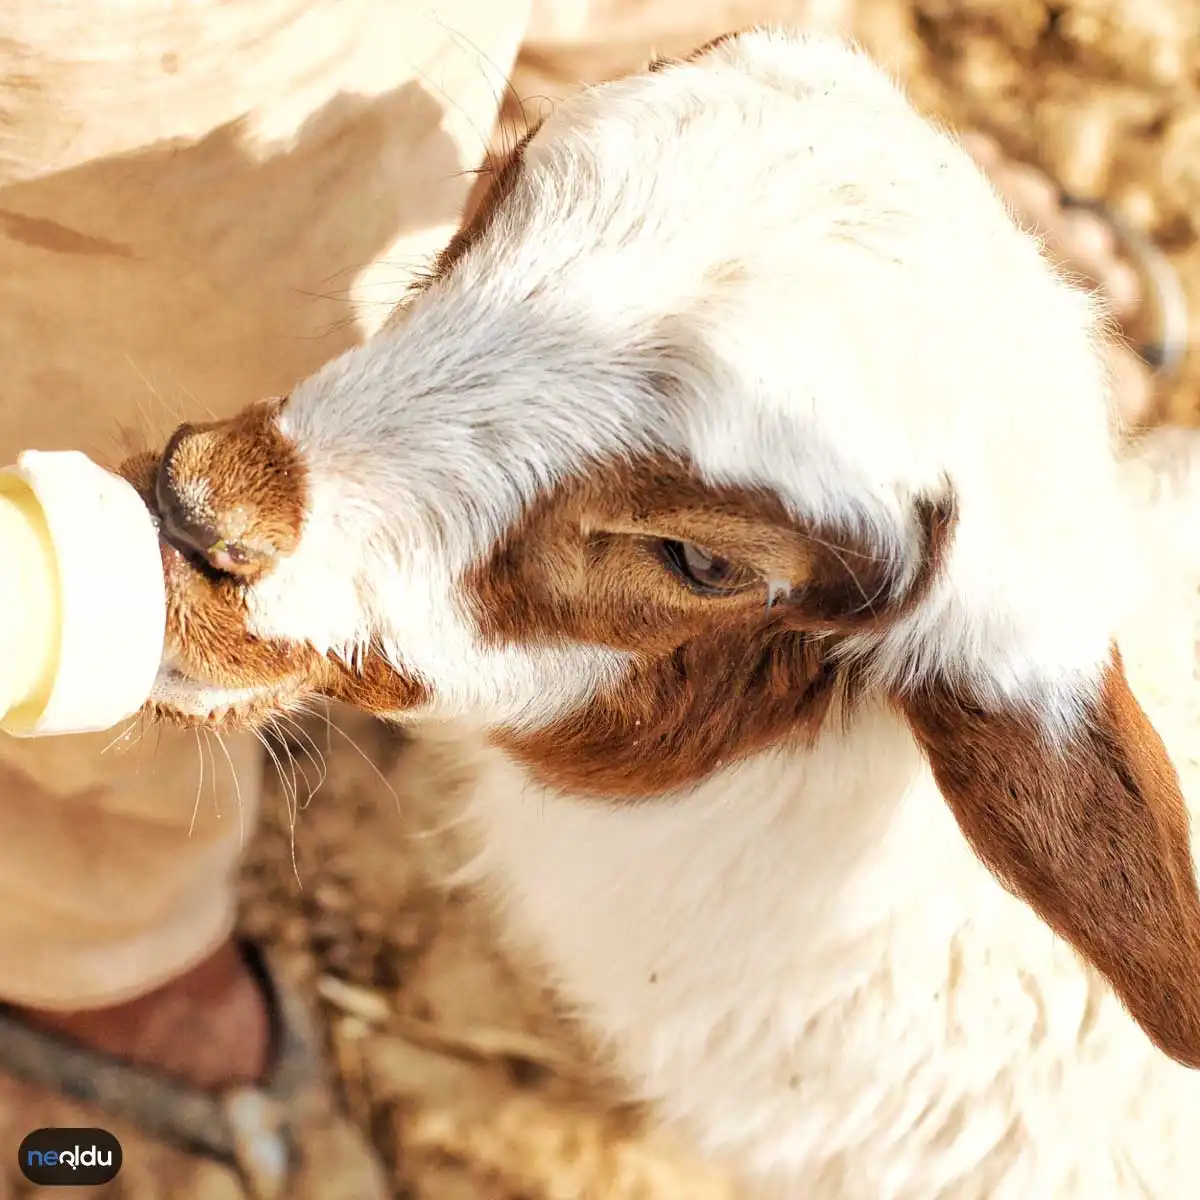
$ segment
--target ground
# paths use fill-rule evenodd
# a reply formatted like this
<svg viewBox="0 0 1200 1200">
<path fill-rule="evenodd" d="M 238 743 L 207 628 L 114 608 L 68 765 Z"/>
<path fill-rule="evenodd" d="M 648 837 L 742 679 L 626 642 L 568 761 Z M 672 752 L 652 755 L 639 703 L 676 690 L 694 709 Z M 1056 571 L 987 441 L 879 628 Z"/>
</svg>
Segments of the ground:
<svg viewBox="0 0 1200 1200">
<path fill-rule="evenodd" d="M 243 928 L 273 946 L 317 1007 L 348 1108 L 386 1157 L 399 1197 L 421 1200 L 722 1200 L 733 1195 L 726 1182 L 661 1135 L 645 1136 L 638 1116 L 591 1080 L 576 1038 L 530 970 L 519 971 L 496 946 L 484 908 L 466 895 L 445 894 L 427 881 L 445 866 L 453 831 L 436 830 L 439 790 L 429 786 L 430 766 L 401 734 L 351 714 L 334 713 L 335 733 L 318 720 L 305 729 L 315 745 L 294 742 L 264 802 L 264 819 L 245 868 Z M 1045 168 L 1079 194 L 1103 198 L 1167 249 L 1200 313 L 1200 30 L 1191 0 L 797 0 L 694 0 L 683 23 L 672 0 L 595 0 L 589 21 L 544 21 L 515 74 L 514 93 L 532 113 L 576 84 L 638 66 L 654 51 L 677 54 L 725 30 L 761 20 L 802 19 L 853 32 L 900 74 L 926 111 L 961 127 L 988 130 L 1012 153 Z M 1160 417 L 1192 422 L 1200 411 L 1200 363 L 1188 363 L 1180 383 L 1161 397 Z M 292 828 L 290 790 L 305 798 L 322 773 L 325 780 Z M 227 1184 L 187 1192 L 205 1200 L 232 1195 Z"/>
</svg>

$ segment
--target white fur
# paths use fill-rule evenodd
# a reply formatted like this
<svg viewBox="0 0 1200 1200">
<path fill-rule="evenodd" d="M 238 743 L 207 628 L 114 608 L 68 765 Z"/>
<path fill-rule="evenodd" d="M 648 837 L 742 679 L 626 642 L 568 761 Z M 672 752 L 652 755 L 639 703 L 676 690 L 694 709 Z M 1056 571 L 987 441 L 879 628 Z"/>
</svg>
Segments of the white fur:
<svg viewBox="0 0 1200 1200">
<path fill-rule="evenodd" d="M 1152 648 L 1132 606 L 1131 523 L 1155 471 L 1114 457 L 1091 304 L 1055 277 L 954 140 L 927 125 L 874 65 L 837 42 L 756 33 L 726 44 L 695 63 L 592 90 L 560 108 L 528 146 L 525 171 L 491 234 L 382 333 L 298 387 L 282 419 L 315 484 L 298 552 L 251 592 L 252 630 L 356 656 L 373 638 L 395 663 L 430 679 L 452 735 L 482 768 L 471 811 L 484 837 L 478 869 L 516 933 L 533 938 L 589 1025 L 607 1040 L 629 1083 L 767 1194 L 816 1200 L 1057 1200 L 1184 1196 L 1200 1176 L 1200 1080 L 1157 1052 L 1091 973 L 974 860 L 899 719 L 875 703 L 804 755 L 772 752 L 720 772 L 683 798 L 614 810 L 539 788 L 483 739 L 495 722 L 544 723 L 620 677 L 623 655 L 573 644 L 484 651 L 456 583 L 540 492 L 598 459 L 661 448 L 685 452 L 709 480 L 770 485 L 799 517 L 865 530 L 880 551 L 915 548 L 912 499 L 954 489 L 960 520 L 946 571 L 929 597 L 875 649 L 882 683 L 910 685 L 932 671 L 960 679 L 992 702 L 1027 703 L 1061 733 L 1086 701 L 1118 627 L 1135 686 L 1167 739 L 1190 754 L 1196 744 L 1191 630 Z M 1172 610 L 1158 597 L 1156 637 L 1169 610 L 1192 614 L 1194 575 Z"/>
</svg>

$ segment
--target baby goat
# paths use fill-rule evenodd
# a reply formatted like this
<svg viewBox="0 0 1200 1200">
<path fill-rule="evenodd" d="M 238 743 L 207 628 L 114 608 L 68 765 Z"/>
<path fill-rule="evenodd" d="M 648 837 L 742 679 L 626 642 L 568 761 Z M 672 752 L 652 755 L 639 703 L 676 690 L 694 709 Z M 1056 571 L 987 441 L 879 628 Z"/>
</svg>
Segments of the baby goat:
<svg viewBox="0 0 1200 1200">
<path fill-rule="evenodd" d="M 171 609 L 168 648 L 153 708 L 164 717 L 236 727 L 319 692 L 451 737 L 480 767 L 469 809 L 484 845 L 479 863 L 510 929 L 538 945 L 563 995 L 607 1046 L 632 1091 L 737 1167 L 753 1195 L 884 1200 L 1182 1197 L 1200 1174 L 1200 991 L 1200 911 L 1178 774 L 1129 685 L 1161 708 L 1160 729 L 1196 743 L 1193 667 L 1194 522 L 1184 531 L 1172 610 L 1162 594 L 1152 627 L 1136 616 L 1147 550 L 1168 542 L 1174 519 L 1150 460 L 1118 454 L 1092 302 L 1057 277 L 953 138 L 927 124 L 868 58 L 839 43 L 752 31 L 565 102 L 510 158 L 484 211 L 455 238 L 381 333 L 276 400 L 227 422 L 179 429 L 165 452 L 126 465 L 162 520 Z"/>
</svg>

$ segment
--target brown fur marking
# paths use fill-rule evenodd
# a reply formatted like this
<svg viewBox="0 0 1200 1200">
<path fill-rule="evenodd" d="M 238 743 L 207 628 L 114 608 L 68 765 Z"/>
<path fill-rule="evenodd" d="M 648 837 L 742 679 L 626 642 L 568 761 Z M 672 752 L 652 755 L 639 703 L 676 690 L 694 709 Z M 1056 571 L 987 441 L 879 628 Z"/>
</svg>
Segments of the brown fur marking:
<svg viewBox="0 0 1200 1200">
<path fill-rule="evenodd" d="M 372 650 L 354 669 L 332 659 L 334 673 L 320 688 L 323 694 L 366 712 L 381 716 L 400 713 L 429 702 L 433 694 L 422 681 L 397 672 L 377 650 Z"/>
<path fill-rule="evenodd" d="M 303 647 L 253 638 L 245 630 L 245 584 L 231 575 L 201 570 L 174 546 L 164 540 L 162 551 L 167 588 L 167 642 L 186 648 L 189 669 L 201 678 L 226 687 L 242 687 L 306 676 L 318 667 L 322 656 Z M 121 474 L 138 489 L 152 512 L 159 516 L 156 483 L 161 473 L 160 456 L 150 452 L 133 457 L 121 467 Z M 267 523 L 283 527 L 288 513 L 272 515 L 269 510 L 264 515 Z M 267 487 L 257 491 L 260 496 L 269 494 Z M 252 465 L 242 465 L 239 470 L 252 471 Z M 237 440 L 226 444 L 236 448 Z M 225 472 L 226 481 L 234 471 Z"/>
<path fill-rule="evenodd" d="M 831 642 L 815 634 L 857 632 L 897 616 L 922 595 L 943 557 L 954 523 L 952 503 L 929 503 L 918 510 L 925 527 L 927 548 L 922 567 L 906 592 L 897 583 L 901 563 L 850 542 L 836 530 L 800 526 L 770 490 L 706 485 L 681 463 L 660 459 L 596 470 L 542 498 L 466 582 L 484 636 L 494 642 L 527 644 L 565 639 L 636 652 L 635 664 L 616 688 L 536 733 L 501 731 L 495 738 L 546 782 L 567 790 L 618 799 L 642 798 L 675 790 L 784 738 L 814 736 L 836 697 L 852 690 L 845 670 L 834 671 L 828 652 Z M 756 573 L 759 584 L 726 596 L 698 595 L 663 566 L 656 541 L 663 538 L 690 541 Z M 779 578 L 795 585 L 786 601 L 767 611 L 765 580 Z"/>
<path fill-rule="evenodd" d="M 245 575 L 213 570 L 164 538 L 162 550 L 167 590 L 167 642 L 189 675 L 226 688 L 268 688 L 261 699 L 223 713 L 213 723 L 233 727 L 252 726 L 274 713 L 282 703 L 316 691 L 376 714 L 396 713 L 428 701 L 429 693 L 424 684 L 394 671 L 378 651 L 371 651 L 354 669 L 303 644 L 257 638 L 246 632 Z M 171 477 L 185 481 L 208 480 L 215 501 L 211 518 L 214 530 L 229 529 L 230 515 L 236 511 L 254 515 L 248 527 L 260 538 L 269 539 L 279 555 L 292 552 L 298 540 L 303 498 L 303 472 L 280 447 L 286 445 L 272 428 L 279 402 L 253 406 L 230 421 L 202 427 L 185 427 L 173 437 L 167 451 L 174 451 Z M 121 472 L 162 520 L 159 499 L 167 454 L 141 453 L 124 462 Z M 178 716 L 160 705 L 153 710 L 159 719 L 174 720 Z M 192 435 L 196 431 L 209 435 L 197 443 Z M 272 424 L 271 431 L 264 431 L 264 418 Z"/>
<path fill-rule="evenodd" d="M 987 712 L 946 688 L 928 690 L 898 701 L 931 762 L 935 777 L 969 843 L 988 868 L 1061 936 L 1067 939 L 1104 974 L 1135 1019 L 1164 1052 L 1187 1066 L 1200 1066 L 1200 904 L 1189 846 L 1187 815 L 1177 776 L 1162 743 L 1129 688 L 1116 650 L 1090 723 L 1060 755 L 1048 744 L 1031 714 Z"/>
</svg>

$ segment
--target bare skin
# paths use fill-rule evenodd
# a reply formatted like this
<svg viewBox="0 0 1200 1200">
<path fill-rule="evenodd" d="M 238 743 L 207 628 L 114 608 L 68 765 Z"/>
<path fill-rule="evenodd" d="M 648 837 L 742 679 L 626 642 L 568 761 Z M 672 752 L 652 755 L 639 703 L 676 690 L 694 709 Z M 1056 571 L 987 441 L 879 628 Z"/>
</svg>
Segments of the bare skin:
<svg viewBox="0 0 1200 1200">
<path fill-rule="evenodd" d="M 137 999 L 106 1009 L 71 1013 L 25 1010 L 29 1023 L 147 1069 L 213 1091 L 262 1081 L 270 1066 L 270 1022 L 267 1003 L 256 980 L 231 942 L 225 944 L 205 961 L 177 979 Z M 991 140 L 974 135 L 965 139 L 970 150 L 1024 223 L 1045 236 L 1049 253 L 1102 290 L 1118 320 L 1135 313 L 1140 300 L 1137 275 L 1116 256 L 1111 233 L 1092 213 L 1061 209 L 1051 181 L 1039 172 L 1004 159 Z M 1151 374 L 1129 349 L 1117 346 L 1111 351 L 1119 401 L 1126 420 L 1135 423 L 1146 415 L 1151 403 Z"/>
</svg>

